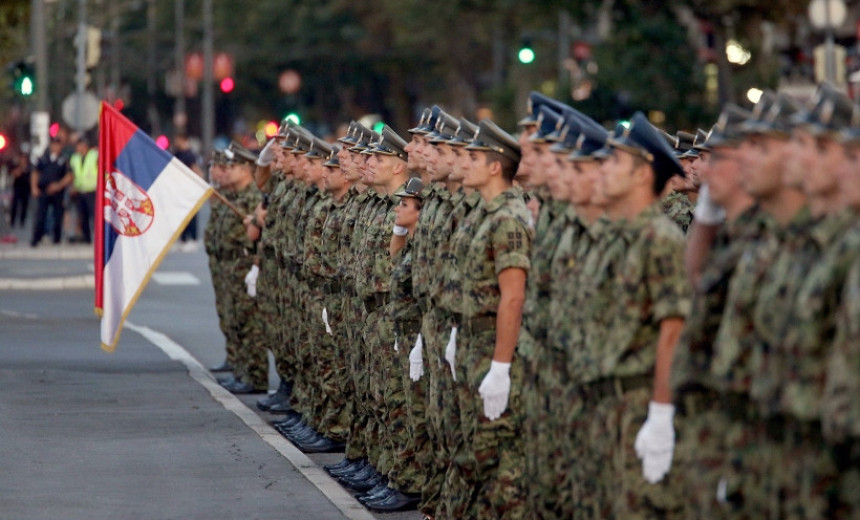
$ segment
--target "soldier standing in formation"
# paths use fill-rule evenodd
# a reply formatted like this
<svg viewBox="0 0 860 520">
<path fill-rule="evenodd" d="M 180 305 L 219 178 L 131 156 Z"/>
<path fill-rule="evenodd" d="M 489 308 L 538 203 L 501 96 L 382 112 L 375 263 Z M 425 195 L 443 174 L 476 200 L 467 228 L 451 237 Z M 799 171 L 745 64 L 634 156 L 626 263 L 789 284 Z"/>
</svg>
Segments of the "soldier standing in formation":
<svg viewBox="0 0 860 520">
<path fill-rule="evenodd" d="M 533 92 L 517 139 L 486 119 L 475 125 L 436 106 L 425 109 L 408 142 L 386 125 L 378 134 L 353 121 L 335 146 L 288 122 L 256 157 L 236 144 L 213 158 L 212 179 L 247 218 L 243 221 L 223 202 L 214 206 L 206 237 L 221 324 L 234 377 L 223 384 L 234 393 L 261 391 L 265 386 L 265 349 L 272 350 L 281 382 L 277 391 L 257 401 L 261 410 L 287 414 L 273 425 L 305 452 L 345 451 L 344 460 L 325 468 L 372 509 L 386 512 L 415 506 L 429 518 L 856 518 L 858 513 L 860 411 L 856 400 L 860 368 L 860 243 L 855 216 L 860 203 L 860 108 L 827 84 L 806 107 L 785 96 L 766 93 L 751 113 L 728 104 L 711 132 L 665 134 L 639 113 L 611 132 L 572 107 Z"/>
</svg>

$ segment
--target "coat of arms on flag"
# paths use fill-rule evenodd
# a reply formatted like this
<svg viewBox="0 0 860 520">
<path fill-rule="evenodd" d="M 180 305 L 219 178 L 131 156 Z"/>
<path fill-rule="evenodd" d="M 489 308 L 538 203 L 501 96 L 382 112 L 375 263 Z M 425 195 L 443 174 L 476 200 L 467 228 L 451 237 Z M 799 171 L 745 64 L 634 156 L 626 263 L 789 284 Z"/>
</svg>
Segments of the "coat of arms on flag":
<svg viewBox="0 0 860 520">
<path fill-rule="evenodd" d="M 95 310 L 101 317 L 101 347 L 109 352 L 115 349 L 125 319 L 163 257 L 190 220 L 211 194 L 211 187 L 188 167 L 165 151 L 110 105 L 102 103 L 99 130 L 99 171 L 95 231 Z"/>
</svg>

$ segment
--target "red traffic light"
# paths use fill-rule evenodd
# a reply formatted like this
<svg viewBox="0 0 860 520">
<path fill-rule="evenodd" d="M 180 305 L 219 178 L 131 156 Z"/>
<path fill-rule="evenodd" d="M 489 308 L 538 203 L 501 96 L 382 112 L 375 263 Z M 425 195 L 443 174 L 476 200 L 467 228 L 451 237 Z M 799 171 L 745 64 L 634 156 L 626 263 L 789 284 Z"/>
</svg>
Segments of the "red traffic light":
<svg viewBox="0 0 860 520">
<path fill-rule="evenodd" d="M 229 93 L 233 91 L 234 87 L 234 81 L 232 77 L 226 77 L 220 81 L 220 88 L 223 93 Z"/>
<path fill-rule="evenodd" d="M 0 134 L 0 151 L 2 151 L 6 149 L 8 141 L 7 140 L 6 136 L 2 134 Z"/>
</svg>

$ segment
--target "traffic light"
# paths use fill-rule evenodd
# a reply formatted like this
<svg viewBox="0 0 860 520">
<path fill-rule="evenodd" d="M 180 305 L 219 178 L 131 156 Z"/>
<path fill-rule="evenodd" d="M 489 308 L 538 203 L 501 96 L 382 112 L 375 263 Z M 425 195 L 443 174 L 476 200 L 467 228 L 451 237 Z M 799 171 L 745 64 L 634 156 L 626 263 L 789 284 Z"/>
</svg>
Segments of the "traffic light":
<svg viewBox="0 0 860 520">
<path fill-rule="evenodd" d="M 23 60 L 19 60 L 10 65 L 9 70 L 12 77 L 12 87 L 14 92 L 18 95 L 25 97 L 29 97 L 33 95 L 36 88 L 34 68 L 31 62 Z"/>
<path fill-rule="evenodd" d="M 519 61 L 523 64 L 529 64 L 533 62 L 535 58 L 535 52 L 532 46 L 532 43 L 530 39 L 523 39 L 522 44 L 518 52 L 518 57 Z"/>
<path fill-rule="evenodd" d="M 286 115 L 284 119 L 292 121 L 294 124 L 299 125 L 301 124 L 301 118 L 297 112 L 291 112 Z"/>
<path fill-rule="evenodd" d="M 235 86 L 233 78 L 228 76 L 224 78 L 220 81 L 220 90 L 226 94 L 232 92 Z"/>
<path fill-rule="evenodd" d="M 4 151 L 7 147 L 8 141 L 5 135 L 1 134 L 0 135 L 0 152 Z"/>
</svg>

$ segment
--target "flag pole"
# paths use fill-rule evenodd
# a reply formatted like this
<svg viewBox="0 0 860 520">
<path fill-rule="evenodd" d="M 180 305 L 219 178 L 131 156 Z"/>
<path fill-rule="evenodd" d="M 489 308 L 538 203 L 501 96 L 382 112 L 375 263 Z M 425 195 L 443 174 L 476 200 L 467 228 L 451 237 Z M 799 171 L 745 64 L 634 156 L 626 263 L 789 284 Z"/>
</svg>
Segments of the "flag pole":
<svg viewBox="0 0 860 520">
<path fill-rule="evenodd" d="M 238 216 L 243 219 L 248 215 L 244 213 L 236 206 L 225 197 L 218 191 L 212 187 L 212 193 L 223 203 L 230 209 Z"/>
</svg>

